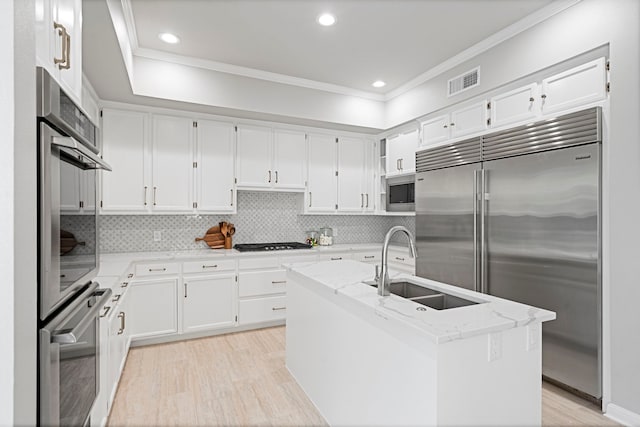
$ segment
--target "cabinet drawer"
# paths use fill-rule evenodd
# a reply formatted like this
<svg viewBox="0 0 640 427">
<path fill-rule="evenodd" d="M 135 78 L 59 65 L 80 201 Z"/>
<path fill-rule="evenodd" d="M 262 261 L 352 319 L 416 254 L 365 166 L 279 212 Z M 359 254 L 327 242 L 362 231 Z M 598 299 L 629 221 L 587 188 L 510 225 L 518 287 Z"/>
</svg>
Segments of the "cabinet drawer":
<svg viewBox="0 0 640 427">
<path fill-rule="evenodd" d="M 135 270 L 135 275 L 138 276 L 166 275 L 169 274 L 180 274 L 180 264 L 176 263 L 146 263 L 136 265 Z"/>
<path fill-rule="evenodd" d="M 239 324 L 241 325 L 278 320 L 284 320 L 286 317 L 286 296 L 272 296 L 274 297 L 257 298 L 253 299 L 241 300 L 239 303 Z"/>
<path fill-rule="evenodd" d="M 282 269 L 271 271 L 241 272 L 239 274 L 239 296 L 241 297 L 261 295 L 278 294 L 286 292 L 286 270 Z"/>
<path fill-rule="evenodd" d="M 348 253 L 330 253 L 328 254 L 319 254 L 318 259 L 320 261 L 330 261 L 343 260 L 352 259 L 352 254 Z"/>
<path fill-rule="evenodd" d="M 369 251 L 367 252 L 362 252 L 354 253 L 353 255 L 353 259 L 357 261 L 369 263 L 375 263 L 380 261 L 381 259 L 381 251 Z"/>
<path fill-rule="evenodd" d="M 251 269 L 259 269 L 280 268 L 280 259 L 276 256 L 269 256 L 271 257 L 253 258 L 245 258 L 239 259 L 238 264 L 240 270 Z"/>
<path fill-rule="evenodd" d="M 285 256 L 281 257 L 281 260 L 282 264 L 293 263 L 315 262 L 318 260 L 317 255 L 313 254 L 308 254 L 310 255 L 297 255 Z"/>
<path fill-rule="evenodd" d="M 183 263 L 183 273 L 207 273 L 221 271 L 226 271 L 235 270 L 236 266 L 236 260 L 214 259 L 216 260 L 212 260 L 192 261 Z"/>
<path fill-rule="evenodd" d="M 389 255 L 388 259 L 390 263 L 400 264 L 407 266 L 415 266 L 415 259 L 410 256 L 408 252 L 394 251 L 389 250 L 388 256 Z"/>
</svg>

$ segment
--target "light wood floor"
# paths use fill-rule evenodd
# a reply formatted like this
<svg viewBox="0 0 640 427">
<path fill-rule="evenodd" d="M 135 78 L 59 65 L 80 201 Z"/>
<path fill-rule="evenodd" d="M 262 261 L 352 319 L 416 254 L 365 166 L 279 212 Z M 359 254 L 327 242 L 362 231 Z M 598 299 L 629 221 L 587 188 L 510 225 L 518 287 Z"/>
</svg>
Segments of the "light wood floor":
<svg viewBox="0 0 640 427">
<path fill-rule="evenodd" d="M 162 426 L 167 425 L 198 426 L 250 426 L 257 425 L 290 426 L 326 426 L 326 423 L 285 368 L 285 327 L 266 329 L 131 349 L 108 422 L 108 426 Z M 597 407 L 565 392 L 550 384 L 544 383 L 542 392 L 543 410 L 542 417 L 544 426 L 614 426 L 618 424 L 602 416 Z"/>
</svg>

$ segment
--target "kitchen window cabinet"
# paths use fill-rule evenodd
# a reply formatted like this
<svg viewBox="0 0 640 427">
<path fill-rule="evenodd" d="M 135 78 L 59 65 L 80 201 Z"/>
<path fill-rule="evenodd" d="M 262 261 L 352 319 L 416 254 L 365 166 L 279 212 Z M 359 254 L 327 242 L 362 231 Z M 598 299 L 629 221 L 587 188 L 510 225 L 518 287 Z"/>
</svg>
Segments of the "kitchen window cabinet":
<svg viewBox="0 0 640 427">
<path fill-rule="evenodd" d="M 236 277 L 235 272 L 229 273 L 220 273 L 215 275 L 197 276 L 188 276 L 183 278 L 182 307 L 182 332 L 186 333 L 228 327 L 235 325 L 236 317 L 236 290 L 235 281 Z"/>
<path fill-rule="evenodd" d="M 136 281 L 129 283 L 128 299 L 130 307 L 131 336 L 133 340 L 163 335 L 178 334 L 178 303 L 177 299 L 178 291 L 178 277 L 172 276 L 170 277 Z"/>
<path fill-rule="evenodd" d="M 337 172 L 336 168 L 337 158 L 337 138 L 327 135 L 313 134 L 309 134 L 308 155 L 308 181 L 307 192 L 305 195 L 305 211 L 310 213 L 321 212 L 328 213 L 335 212 L 337 203 Z"/>
<path fill-rule="evenodd" d="M 234 164 L 235 154 L 235 130 L 233 124 L 204 120 L 197 120 L 196 125 L 196 191 L 195 206 L 199 212 L 236 212 L 236 201 L 237 197 L 234 184 L 235 168 Z"/>
<path fill-rule="evenodd" d="M 37 65 L 44 67 L 77 104 L 82 105 L 82 0 L 36 0 L 35 9 L 35 15 L 36 59 Z"/>
<path fill-rule="evenodd" d="M 238 188 L 243 189 L 289 191 L 304 191 L 305 186 L 304 179 L 305 175 L 306 135 L 302 132 L 244 125 L 238 127 Z"/>
<path fill-rule="evenodd" d="M 528 85 L 500 94 L 490 98 L 491 124 L 492 127 L 499 127 L 505 125 L 524 121 L 536 118 L 539 114 L 539 107 L 538 86 L 535 82 Z"/>
<path fill-rule="evenodd" d="M 420 142 L 418 129 L 386 139 L 386 176 L 389 177 L 415 173 L 415 153 L 419 146 Z"/>
</svg>

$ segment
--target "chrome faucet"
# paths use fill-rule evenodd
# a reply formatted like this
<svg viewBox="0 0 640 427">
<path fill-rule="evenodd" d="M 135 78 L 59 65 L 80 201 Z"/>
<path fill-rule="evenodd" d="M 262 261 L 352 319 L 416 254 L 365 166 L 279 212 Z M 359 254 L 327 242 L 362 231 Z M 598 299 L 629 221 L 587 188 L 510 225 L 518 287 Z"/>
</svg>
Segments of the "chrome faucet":
<svg viewBox="0 0 640 427">
<path fill-rule="evenodd" d="M 382 251 L 381 270 L 378 279 L 378 295 L 382 296 L 386 296 L 390 295 L 390 289 L 387 263 L 388 257 L 388 248 L 391 238 L 395 233 L 400 231 L 405 233 L 408 238 L 410 255 L 413 259 L 417 257 L 417 252 L 412 234 L 405 226 L 393 226 L 387 233 L 384 240 Z"/>
</svg>

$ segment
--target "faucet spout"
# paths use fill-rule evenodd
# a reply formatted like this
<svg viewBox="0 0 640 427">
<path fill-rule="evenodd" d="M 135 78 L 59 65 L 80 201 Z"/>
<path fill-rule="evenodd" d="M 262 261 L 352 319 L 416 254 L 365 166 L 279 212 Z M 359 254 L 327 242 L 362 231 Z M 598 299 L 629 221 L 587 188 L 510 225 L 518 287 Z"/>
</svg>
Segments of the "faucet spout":
<svg viewBox="0 0 640 427">
<path fill-rule="evenodd" d="M 405 226 L 393 226 L 387 233 L 384 240 L 382 251 L 381 268 L 380 275 L 378 279 L 378 295 L 382 296 L 386 296 L 390 295 L 388 268 L 388 247 L 391 239 L 396 232 L 402 232 L 406 234 L 409 242 L 409 251 L 412 258 L 417 258 L 417 250 L 415 244 L 414 238 L 410 231 Z"/>
</svg>

